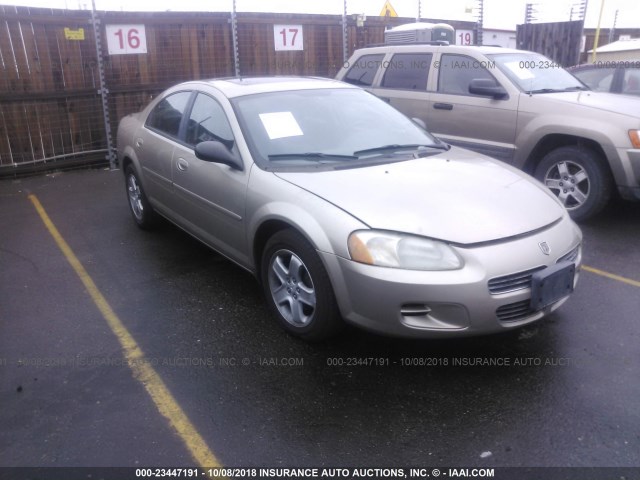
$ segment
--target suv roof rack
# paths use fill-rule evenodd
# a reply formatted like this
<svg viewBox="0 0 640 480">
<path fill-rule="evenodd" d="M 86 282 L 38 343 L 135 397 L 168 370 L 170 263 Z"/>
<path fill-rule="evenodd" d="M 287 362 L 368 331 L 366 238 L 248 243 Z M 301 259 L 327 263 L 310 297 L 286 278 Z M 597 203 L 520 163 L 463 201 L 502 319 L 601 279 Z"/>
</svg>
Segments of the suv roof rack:
<svg viewBox="0 0 640 480">
<path fill-rule="evenodd" d="M 419 42 L 401 43 L 402 42 L 395 43 L 387 43 L 369 44 L 364 48 L 380 47 L 385 46 L 400 46 L 423 45 L 447 46 L 451 44 L 447 41 L 441 40 L 437 40 L 433 41 Z"/>
</svg>

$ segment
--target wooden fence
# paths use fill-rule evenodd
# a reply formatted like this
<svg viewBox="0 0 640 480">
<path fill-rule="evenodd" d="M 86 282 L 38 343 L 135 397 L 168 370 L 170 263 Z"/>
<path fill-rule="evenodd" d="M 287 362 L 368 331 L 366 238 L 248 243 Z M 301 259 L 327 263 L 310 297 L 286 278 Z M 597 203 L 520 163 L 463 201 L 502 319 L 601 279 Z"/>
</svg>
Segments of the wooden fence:
<svg viewBox="0 0 640 480">
<path fill-rule="evenodd" d="M 105 161 L 107 150 L 105 115 L 100 94 L 100 72 L 96 47 L 96 30 L 103 38 L 100 52 L 108 100 L 106 116 L 114 133 L 119 119 L 131 112 L 139 111 L 152 97 L 172 84 L 191 79 L 235 76 L 234 47 L 230 13 L 122 12 L 97 12 L 96 26 L 92 23 L 91 12 L 0 6 L 0 175 L 14 175 L 37 169 Z M 333 77 L 342 65 L 345 33 L 347 54 L 368 44 L 383 43 L 385 27 L 416 21 L 411 18 L 368 17 L 364 26 L 357 27 L 356 18 L 349 16 L 345 29 L 340 15 L 273 14 L 237 13 L 237 57 L 241 75 L 312 75 Z M 144 24 L 146 33 L 147 54 L 109 55 L 105 40 L 105 25 Z M 273 24 L 299 24 L 304 28 L 304 51 L 275 51 Z M 466 22 L 450 22 L 457 28 L 471 29 L 473 24 Z"/>
<path fill-rule="evenodd" d="M 518 49 L 534 51 L 540 53 L 553 60 L 563 67 L 575 65 L 579 62 L 580 48 L 582 40 L 583 21 L 572 21 L 570 22 L 560 22 L 518 25 L 516 44 Z"/>
</svg>

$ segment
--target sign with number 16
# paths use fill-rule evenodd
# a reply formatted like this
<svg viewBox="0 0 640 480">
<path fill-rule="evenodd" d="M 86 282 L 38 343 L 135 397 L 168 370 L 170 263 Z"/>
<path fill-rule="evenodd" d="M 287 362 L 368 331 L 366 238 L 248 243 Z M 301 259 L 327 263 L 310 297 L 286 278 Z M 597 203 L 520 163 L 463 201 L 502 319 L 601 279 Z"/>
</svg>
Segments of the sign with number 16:
<svg viewBox="0 0 640 480">
<path fill-rule="evenodd" d="M 123 54 L 138 54 L 147 53 L 145 25 L 106 25 L 106 32 L 108 51 L 110 55 Z"/>
</svg>

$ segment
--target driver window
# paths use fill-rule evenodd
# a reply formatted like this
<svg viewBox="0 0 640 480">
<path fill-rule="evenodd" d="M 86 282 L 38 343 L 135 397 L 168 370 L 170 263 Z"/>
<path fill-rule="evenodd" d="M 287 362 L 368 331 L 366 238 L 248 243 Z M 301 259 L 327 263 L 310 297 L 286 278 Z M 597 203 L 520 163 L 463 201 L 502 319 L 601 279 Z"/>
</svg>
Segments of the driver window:
<svg viewBox="0 0 640 480">
<path fill-rule="evenodd" d="M 186 141 L 189 145 L 194 146 L 205 141 L 217 140 L 225 144 L 228 148 L 232 148 L 234 142 L 231 127 L 227 119 L 224 111 L 218 102 L 209 96 L 199 93 L 195 101 L 191 111 L 187 126 Z"/>
<path fill-rule="evenodd" d="M 438 92 L 447 94 L 466 95 L 474 95 L 469 93 L 469 86 L 472 80 L 477 79 L 487 79 L 492 80 L 497 86 L 497 83 L 494 78 L 488 71 L 484 64 L 485 63 L 464 55 L 442 54 L 439 69 Z"/>
</svg>

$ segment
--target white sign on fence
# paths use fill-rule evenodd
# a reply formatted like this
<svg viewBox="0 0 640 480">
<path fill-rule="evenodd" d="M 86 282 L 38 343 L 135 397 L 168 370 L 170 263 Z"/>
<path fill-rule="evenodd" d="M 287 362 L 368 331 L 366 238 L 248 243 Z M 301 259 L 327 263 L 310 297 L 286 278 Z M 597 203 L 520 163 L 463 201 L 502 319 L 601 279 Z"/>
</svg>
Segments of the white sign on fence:
<svg viewBox="0 0 640 480">
<path fill-rule="evenodd" d="M 138 54 L 147 53 L 145 25 L 106 25 L 106 32 L 108 51 L 110 55 L 125 54 Z"/>
<path fill-rule="evenodd" d="M 456 36 L 456 45 L 473 45 L 473 31 L 471 30 L 456 30 L 455 34 Z"/>
<path fill-rule="evenodd" d="M 302 25 L 274 25 L 274 42 L 276 51 L 280 51 L 303 50 L 303 29 Z"/>
</svg>

